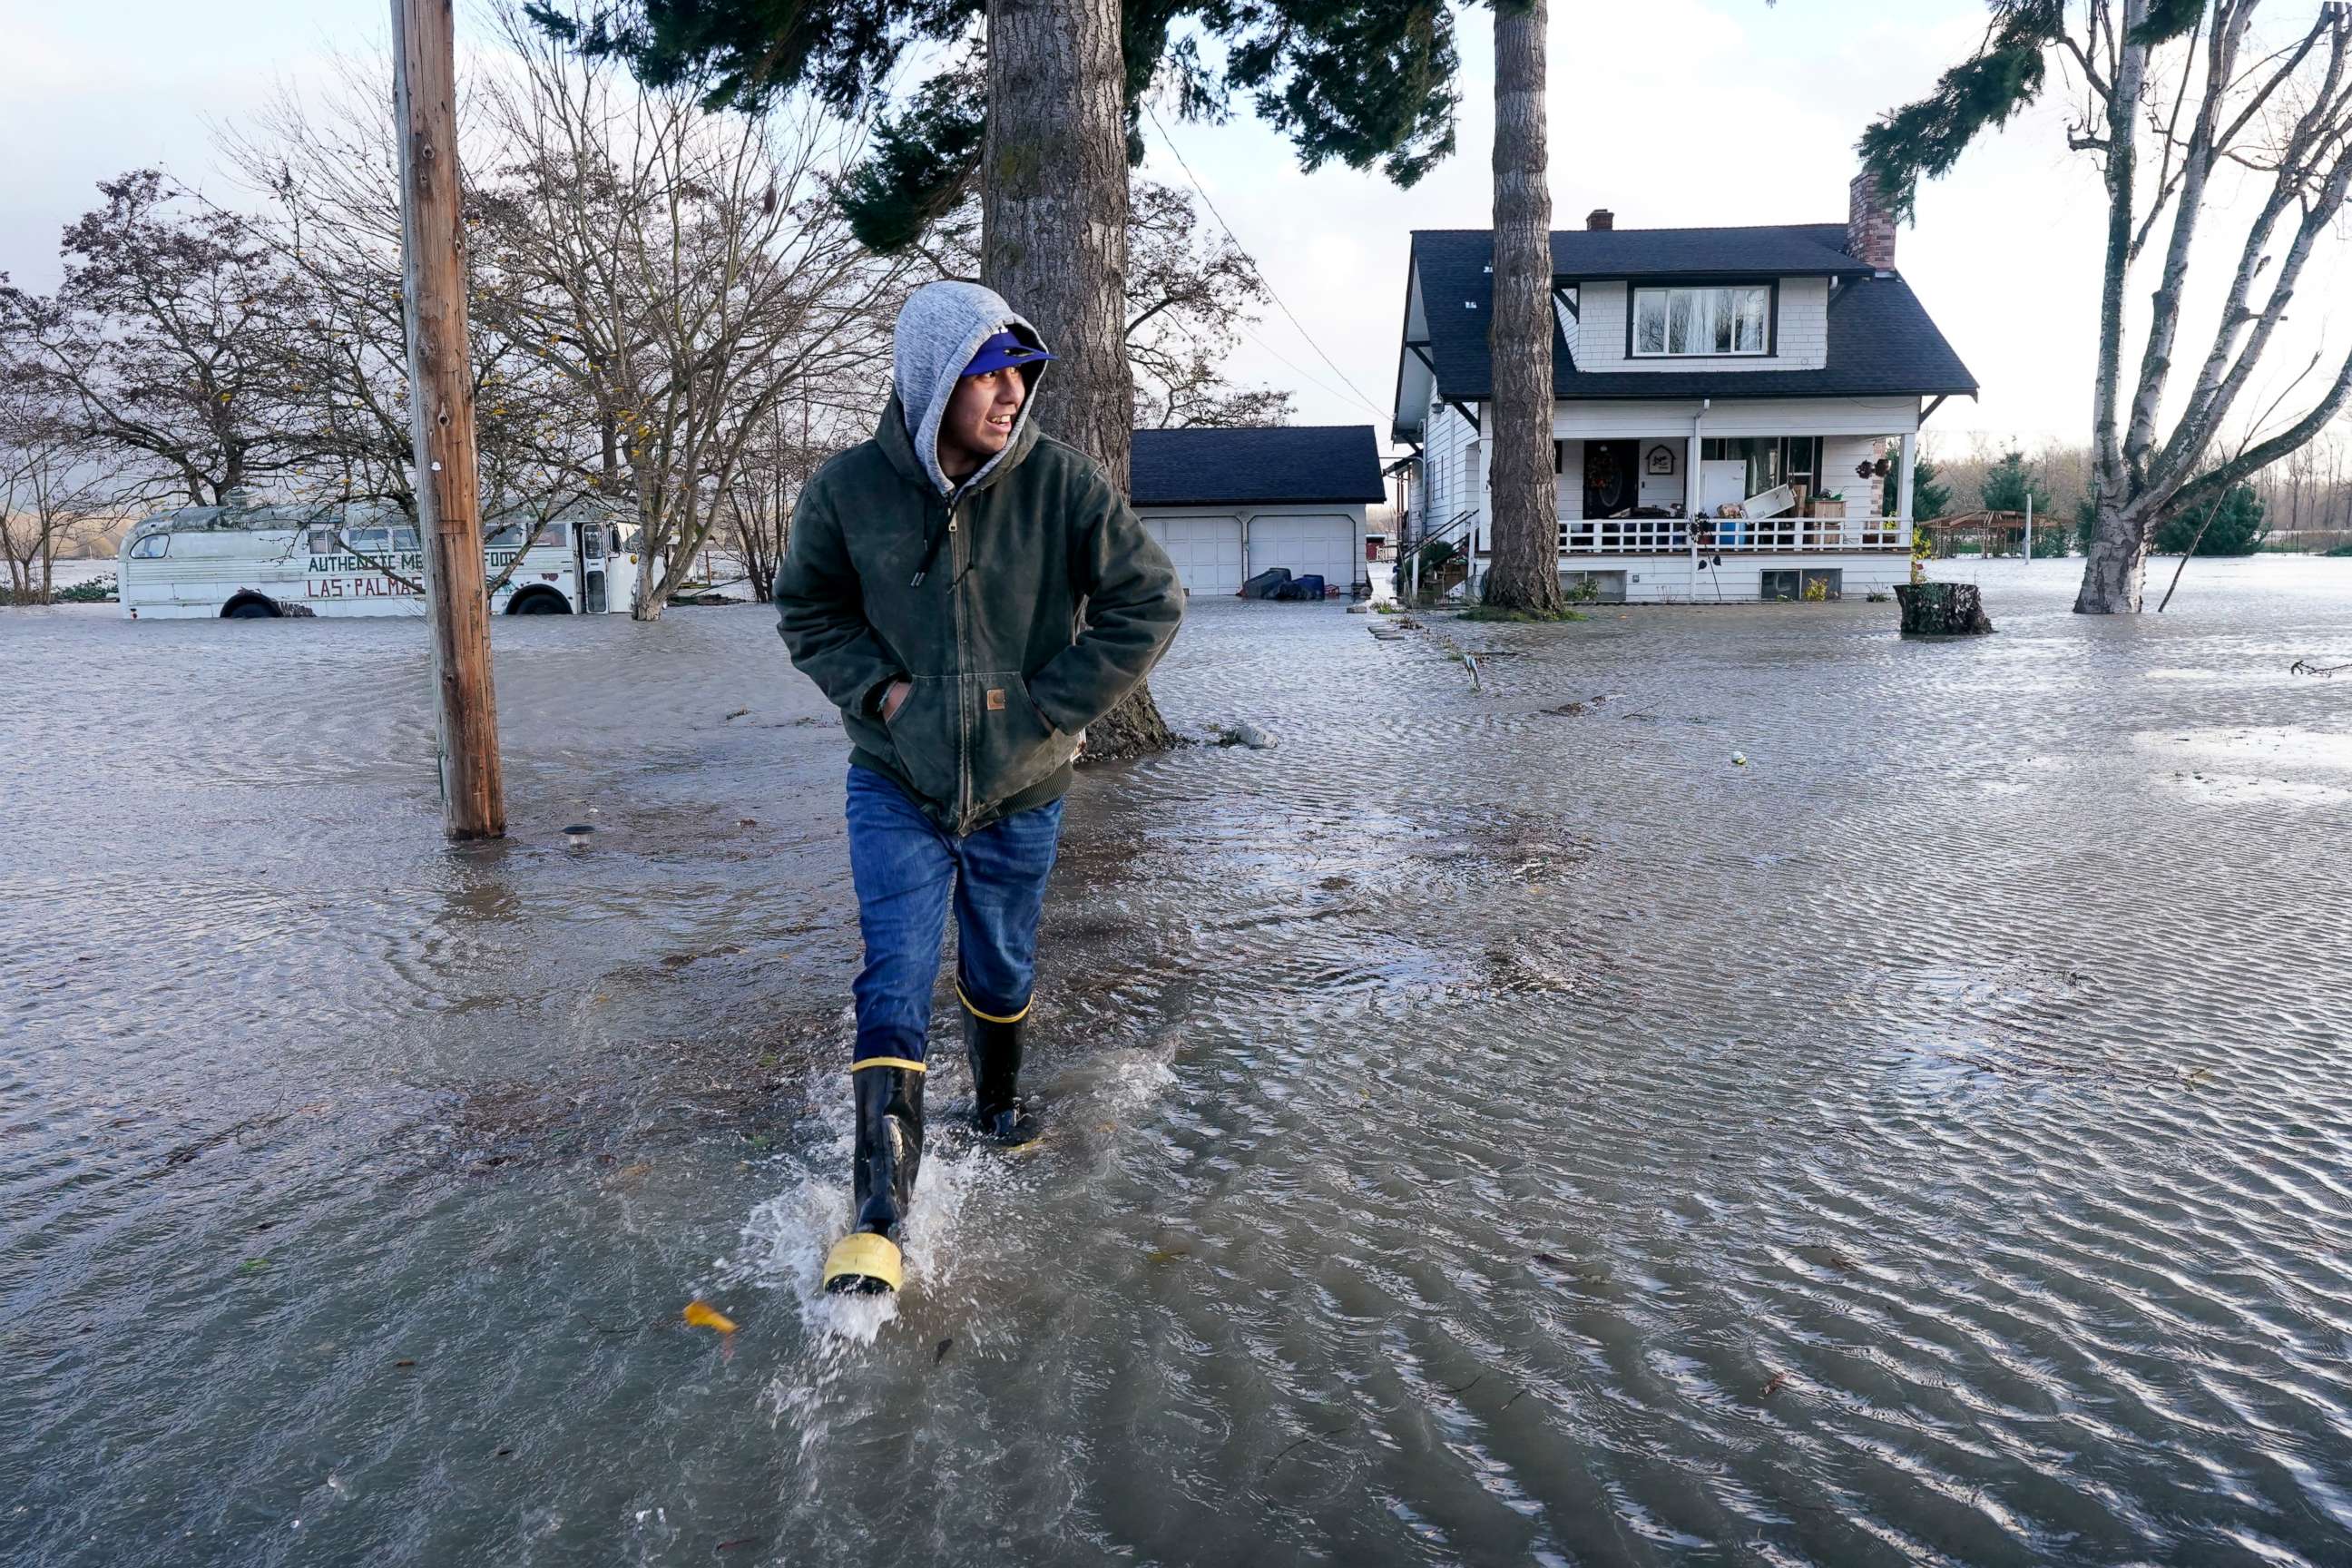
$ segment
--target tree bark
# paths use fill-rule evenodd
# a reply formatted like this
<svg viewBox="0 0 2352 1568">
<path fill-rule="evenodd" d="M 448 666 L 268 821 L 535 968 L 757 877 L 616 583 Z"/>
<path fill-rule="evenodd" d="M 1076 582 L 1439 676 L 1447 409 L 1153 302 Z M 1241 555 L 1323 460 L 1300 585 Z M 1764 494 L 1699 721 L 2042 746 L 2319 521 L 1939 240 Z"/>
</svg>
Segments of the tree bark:
<svg viewBox="0 0 2352 1568">
<path fill-rule="evenodd" d="M 1129 185 L 1119 0 L 988 0 L 988 116 L 982 163 L 982 280 L 1035 324 L 1058 358 L 1047 374 L 1033 416 L 1044 431 L 1071 444 L 1100 462 L 1121 494 L 1129 489 L 1134 388 L 1124 337 Z M 1174 742 L 1146 686 L 1088 731 L 1087 755 L 1097 758 L 1162 749 Z"/>
<path fill-rule="evenodd" d="M 2147 544 L 2136 518 L 2127 518 L 2123 509 L 2130 482 L 2119 428 L 2125 296 L 2133 239 L 2137 121 L 2147 57 L 2147 46 L 2130 39 L 2147 16 L 2147 0 L 2124 0 L 2117 33 L 2121 39 L 2115 76 L 2108 87 L 2105 121 L 2105 184 L 2109 205 L 2094 407 L 2093 481 L 2096 523 L 2074 609 L 2077 614 L 2136 613 L 2139 604 Z"/>
<path fill-rule="evenodd" d="M 1564 609 L 1559 574 L 1557 482 L 1553 454 L 1552 276 L 1545 93 L 1548 16 L 1547 0 L 1495 0 L 1496 119 L 1493 150 L 1493 260 L 1491 457 L 1492 558 L 1483 594 L 1487 604 L 1544 616 Z"/>
</svg>

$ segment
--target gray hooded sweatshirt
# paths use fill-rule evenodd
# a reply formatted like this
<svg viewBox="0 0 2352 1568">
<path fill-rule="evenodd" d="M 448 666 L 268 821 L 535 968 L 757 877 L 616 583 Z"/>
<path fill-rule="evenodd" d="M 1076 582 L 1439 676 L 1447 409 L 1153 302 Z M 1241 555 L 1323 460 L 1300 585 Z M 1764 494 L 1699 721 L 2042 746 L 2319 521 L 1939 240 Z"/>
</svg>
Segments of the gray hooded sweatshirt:
<svg viewBox="0 0 2352 1568">
<path fill-rule="evenodd" d="M 944 474 L 937 458 L 938 436 L 945 410 L 962 372 L 988 339 L 1008 330 L 1032 348 L 1046 347 L 1034 328 L 994 291 L 974 282 L 941 281 L 917 289 L 902 307 L 894 330 L 894 386 L 916 454 L 942 495 L 952 495 L 958 486 Z M 1039 362 L 1024 372 L 1028 395 L 1018 414 L 1013 440 L 961 484 L 973 487 L 985 482 L 992 470 L 1014 454 L 1029 421 L 1045 362 Z"/>
<path fill-rule="evenodd" d="M 1039 334 L 991 290 L 968 283 L 935 283 L 915 292 L 898 319 L 894 392 L 872 437 L 824 464 L 803 491 L 772 595 L 791 657 L 841 710 L 855 764 L 889 777 L 944 830 L 960 836 L 1065 793 L 1078 737 L 1141 682 L 1178 629 L 1183 598 L 1174 570 L 1097 465 L 1074 447 L 1038 435 L 1031 417 L 1042 363 L 1024 372 L 1030 392 L 1005 447 L 960 483 L 948 479 L 938 459 L 939 425 L 960 374 L 989 336 L 1006 330 L 1042 349 Z M 901 678 L 912 683 L 909 696 L 887 722 L 878 711 L 881 695 Z"/>
</svg>

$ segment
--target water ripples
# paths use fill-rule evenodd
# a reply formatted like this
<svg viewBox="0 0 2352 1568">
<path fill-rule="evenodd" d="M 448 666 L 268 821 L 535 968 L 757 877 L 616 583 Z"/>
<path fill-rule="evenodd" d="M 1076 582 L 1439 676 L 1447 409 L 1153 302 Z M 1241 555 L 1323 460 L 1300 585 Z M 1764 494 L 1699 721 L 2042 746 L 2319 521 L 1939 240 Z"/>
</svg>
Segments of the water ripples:
<svg viewBox="0 0 2352 1568">
<path fill-rule="evenodd" d="M 0 622 L 10 649 L 106 679 L 42 716 L 12 715 L 0 777 L 19 810 L 0 878 L 0 1300 L 9 1307 L 0 1455 L 22 1485 L 0 1544 L 24 1562 L 497 1560 L 1306 1563 L 2330 1563 L 2352 1554 L 2352 1150 L 2341 854 L 2352 745 L 2339 690 L 2282 671 L 2352 639 L 2352 573 L 2226 566 L 2160 622 L 2077 620 L 2063 572 L 1983 569 L 2000 637 L 1904 645 L 1867 605 L 1631 612 L 1562 629 L 1444 623 L 1385 642 L 1336 607 L 1203 604 L 1155 684 L 1180 727 L 1251 721 L 1278 738 L 1270 751 L 1192 747 L 1087 778 L 1073 799 L 1043 956 L 1032 1079 L 1054 1116 L 1045 1148 L 1009 1161 L 941 1129 L 927 1159 L 901 1300 L 840 1302 L 814 1283 L 846 1205 L 845 985 L 856 947 L 839 868 L 840 746 L 755 611 L 499 629 L 516 839 L 467 853 L 434 844 L 413 626 L 130 626 L 62 611 Z M 257 680 L 291 668 L 367 701 L 270 705 Z M 941 1014 L 934 1108 L 961 1096 L 961 1052 Z M 701 1295 L 744 1325 L 722 1342 L 677 1320 Z"/>
</svg>

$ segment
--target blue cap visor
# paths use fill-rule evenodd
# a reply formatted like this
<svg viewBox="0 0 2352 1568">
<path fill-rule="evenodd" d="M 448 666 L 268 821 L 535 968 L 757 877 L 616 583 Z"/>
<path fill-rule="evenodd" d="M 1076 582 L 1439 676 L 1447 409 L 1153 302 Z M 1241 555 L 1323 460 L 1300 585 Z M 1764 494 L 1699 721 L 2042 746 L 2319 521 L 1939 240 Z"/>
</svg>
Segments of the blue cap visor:
<svg viewBox="0 0 2352 1568">
<path fill-rule="evenodd" d="M 1053 360 L 1055 356 L 1042 349 L 1026 344 L 1010 331 L 992 335 L 983 342 L 972 360 L 959 375 L 965 376 L 982 374 L 1009 367 Z"/>
</svg>

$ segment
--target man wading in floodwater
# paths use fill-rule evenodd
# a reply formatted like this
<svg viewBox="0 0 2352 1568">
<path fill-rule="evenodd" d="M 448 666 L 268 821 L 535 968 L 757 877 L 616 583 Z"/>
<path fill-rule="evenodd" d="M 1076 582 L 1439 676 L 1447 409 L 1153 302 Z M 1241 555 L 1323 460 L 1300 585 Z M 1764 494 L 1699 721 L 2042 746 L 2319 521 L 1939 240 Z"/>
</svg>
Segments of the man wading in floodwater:
<svg viewBox="0 0 2352 1568">
<path fill-rule="evenodd" d="M 1037 434 L 1029 414 L 1047 353 L 1037 332 L 989 289 L 945 281 L 915 291 L 896 321 L 894 392 L 874 437 L 825 464 L 803 493 L 773 595 L 790 656 L 839 709 L 852 745 L 845 815 L 865 952 L 854 990 L 858 1034 L 851 1072 L 856 1115 L 853 1224 L 824 1266 L 826 1289 L 897 1290 L 902 1280 L 899 1238 L 922 1153 L 927 1036 L 946 915 L 951 898 L 958 928 L 958 976 L 978 1134 L 1003 1147 L 1034 1140 L 1039 1125 L 1017 1094 L 1023 1025 L 1031 1005 L 1036 930 L 1075 755 L 1084 733 L 1144 679 L 1178 628 L 1182 597 L 1172 568 L 1097 465 L 1076 449 Z"/>
</svg>

